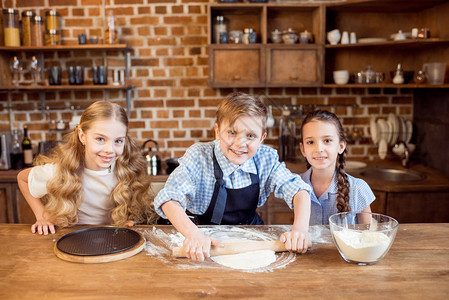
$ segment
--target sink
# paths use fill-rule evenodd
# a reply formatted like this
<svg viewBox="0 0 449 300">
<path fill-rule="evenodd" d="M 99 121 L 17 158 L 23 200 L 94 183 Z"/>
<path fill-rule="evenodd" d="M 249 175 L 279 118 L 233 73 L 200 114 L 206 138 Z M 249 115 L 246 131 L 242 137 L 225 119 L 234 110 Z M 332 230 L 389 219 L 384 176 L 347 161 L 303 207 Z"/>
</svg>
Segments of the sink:
<svg viewBox="0 0 449 300">
<path fill-rule="evenodd" d="M 360 174 L 361 176 L 369 178 L 374 178 L 380 180 L 393 182 L 410 181 L 418 181 L 422 180 L 426 178 L 425 174 L 410 170 L 389 169 L 372 168 L 364 170 Z"/>
</svg>

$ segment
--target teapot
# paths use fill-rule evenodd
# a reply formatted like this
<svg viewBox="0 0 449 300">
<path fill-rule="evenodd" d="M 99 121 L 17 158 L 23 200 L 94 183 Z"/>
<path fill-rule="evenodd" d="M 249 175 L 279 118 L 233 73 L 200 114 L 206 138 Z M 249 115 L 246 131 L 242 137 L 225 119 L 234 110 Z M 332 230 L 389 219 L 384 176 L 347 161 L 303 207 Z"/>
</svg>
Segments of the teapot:
<svg viewBox="0 0 449 300">
<path fill-rule="evenodd" d="M 144 143 L 142 147 L 142 152 L 147 162 L 147 174 L 155 176 L 156 175 L 160 175 L 161 173 L 161 160 L 159 154 L 159 146 L 158 144 L 155 140 L 149 139 L 144 142 Z M 156 146 L 156 151 L 153 151 L 151 147 L 149 147 L 147 151 L 146 149 L 146 145 L 148 142 L 152 143 Z"/>
</svg>

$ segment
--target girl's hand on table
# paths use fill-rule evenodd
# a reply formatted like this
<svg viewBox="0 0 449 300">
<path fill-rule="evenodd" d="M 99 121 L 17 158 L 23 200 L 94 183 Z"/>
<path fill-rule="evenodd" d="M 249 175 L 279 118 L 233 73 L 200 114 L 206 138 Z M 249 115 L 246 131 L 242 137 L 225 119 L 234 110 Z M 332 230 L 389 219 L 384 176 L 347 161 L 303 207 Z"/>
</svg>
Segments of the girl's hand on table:
<svg viewBox="0 0 449 300">
<path fill-rule="evenodd" d="M 188 258 L 194 261 L 204 261 L 204 259 L 210 257 L 210 250 L 211 246 L 225 247 L 220 241 L 205 235 L 198 230 L 194 233 L 188 237 L 186 237 L 183 243 L 183 247 L 185 251 Z"/>
<path fill-rule="evenodd" d="M 304 231 L 292 230 L 293 231 L 286 232 L 281 235 L 280 240 L 284 243 L 287 250 L 293 252 L 301 253 L 305 253 L 307 251 L 310 239 L 309 233 Z"/>
<path fill-rule="evenodd" d="M 34 233 L 38 232 L 38 234 L 42 235 L 47 235 L 50 233 L 49 232 L 53 234 L 56 232 L 54 224 L 50 221 L 43 218 L 39 219 L 31 226 L 31 232 Z"/>
</svg>

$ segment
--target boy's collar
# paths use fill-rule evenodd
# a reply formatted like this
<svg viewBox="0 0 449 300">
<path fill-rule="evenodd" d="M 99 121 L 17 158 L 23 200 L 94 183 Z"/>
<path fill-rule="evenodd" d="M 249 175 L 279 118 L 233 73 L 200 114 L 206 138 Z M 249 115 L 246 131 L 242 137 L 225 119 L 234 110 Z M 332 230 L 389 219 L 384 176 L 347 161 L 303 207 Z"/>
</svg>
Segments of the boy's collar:
<svg viewBox="0 0 449 300">
<path fill-rule="evenodd" d="M 245 172 L 256 174 L 257 174 L 257 171 L 253 158 L 250 159 L 246 161 L 241 165 L 236 165 L 230 162 L 229 159 L 225 156 L 221 150 L 219 140 L 215 140 L 214 143 L 214 150 L 217 161 L 222 171 L 224 176 L 228 176 L 238 169 L 240 169 Z"/>
</svg>

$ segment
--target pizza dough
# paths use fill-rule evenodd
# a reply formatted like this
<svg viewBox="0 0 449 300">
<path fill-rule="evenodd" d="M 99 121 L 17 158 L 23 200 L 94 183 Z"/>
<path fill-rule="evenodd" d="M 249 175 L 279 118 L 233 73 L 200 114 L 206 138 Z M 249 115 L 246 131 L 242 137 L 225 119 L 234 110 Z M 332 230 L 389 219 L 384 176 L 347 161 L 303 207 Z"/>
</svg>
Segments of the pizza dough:
<svg viewBox="0 0 449 300">
<path fill-rule="evenodd" d="M 276 256 L 274 251 L 270 250 L 261 250 L 257 251 L 254 251 L 236 254 L 230 255 L 215 256 L 210 258 L 215 262 L 224 266 L 235 269 L 245 269 L 243 270 L 255 269 L 265 267 L 271 264 L 276 261 Z"/>
</svg>

